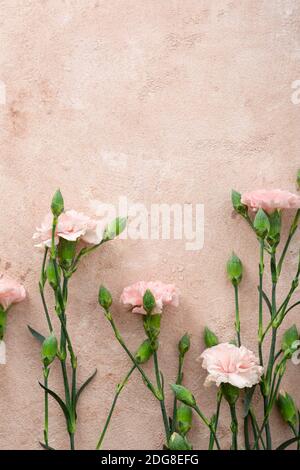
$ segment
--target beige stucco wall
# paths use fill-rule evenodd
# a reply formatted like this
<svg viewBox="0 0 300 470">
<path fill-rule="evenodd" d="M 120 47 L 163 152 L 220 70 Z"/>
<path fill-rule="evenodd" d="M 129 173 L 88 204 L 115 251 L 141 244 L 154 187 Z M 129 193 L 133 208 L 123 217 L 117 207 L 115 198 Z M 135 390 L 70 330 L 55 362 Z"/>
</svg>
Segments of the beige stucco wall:
<svg viewBox="0 0 300 470">
<path fill-rule="evenodd" d="M 77 442 L 78 448 L 93 448 L 111 401 L 115 385 L 128 369 L 129 362 L 116 342 L 97 304 L 98 284 L 103 282 L 111 289 L 116 299 L 115 317 L 130 346 L 134 349 L 142 336 L 140 318 L 125 312 L 117 301 L 123 286 L 140 279 L 159 279 L 176 283 L 182 292 L 181 307 L 165 313 L 161 338 L 161 361 L 167 383 L 173 381 L 176 371 L 176 342 L 185 330 L 192 333 L 192 348 L 186 363 L 186 381 L 207 413 L 214 411 L 215 389 L 209 392 L 202 387 L 205 375 L 196 359 L 203 347 L 202 330 L 205 324 L 214 329 L 224 341 L 233 337 L 233 297 L 224 272 L 224 264 L 233 248 L 244 261 L 246 270 L 241 292 L 242 333 L 246 345 L 254 348 L 257 325 L 257 242 L 244 222 L 232 215 L 229 193 L 232 187 L 242 190 L 265 186 L 295 190 L 295 173 L 299 165 L 299 107 L 291 102 L 292 83 L 299 78 L 300 44 L 300 3 L 296 0 L 110 0 L 1 0 L 0 5 L 1 82 L 6 85 L 6 102 L 0 105 L 1 270 L 24 281 L 29 300 L 11 310 L 7 334 L 8 364 L 0 367 L 0 448 L 38 449 L 42 434 L 43 395 L 37 383 L 41 376 L 39 348 L 26 329 L 28 323 L 42 331 L 47 331 L 37 287 L 42 254 L 33 247 L 32 233 L 49 206 L 51 195 L 57 187 L 61 188 L 67 206 L 85 210 L 91 198 L 116 203 L 120 194 L 135 203 L 203 203 L 205 207 L 205 242 L 202 251 L 186 251 L 184 241 L 146 241 L 120 240 L 106 245 L 83 262 L 72 282 L 70 292 L 69 324 L 79 359 L 81 380 L 97 367 L 99 373 L 80 403 Z M 105 443 L 106 449 L 160 448 L 164 439 L 159 407 L 136 374 L 121 398 Z M 68 445 L 63 418 L 52 402 L 50 421 L 50 442 L 57 449 Z M 298 234 L 291 248 L 279 290 L 283 295 L 294 272 L 300 239 Z M 284 387 L 299 399 L 300 368 L 290 365 Z M 195 448 L 206 448 L 208 431 L 198 422 L 190 436 Z M 288 435 L 276 414 L 273 421 L 275 443 Z M 228 412 L 224 410 L 220 429 L 224 445 L 228 444 Z M 61 391 L 58 367 L 53 373 L 52 386 Z M 297 311 L 287 323 L 300 319 Z"/>
</svg>

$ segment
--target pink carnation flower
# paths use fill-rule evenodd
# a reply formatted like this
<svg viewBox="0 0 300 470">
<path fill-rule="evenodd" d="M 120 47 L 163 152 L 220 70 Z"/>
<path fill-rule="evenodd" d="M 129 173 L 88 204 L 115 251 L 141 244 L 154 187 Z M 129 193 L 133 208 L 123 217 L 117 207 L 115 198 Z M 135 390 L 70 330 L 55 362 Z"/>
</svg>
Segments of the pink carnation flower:
<svg viewBox="0 0 300 470">
<path fill-rule="evenodd" d="M 175 285 L 171 284 L 165 284 L 160 281 L 148 282 L 142 281 L 138 282 L 125 288 L 122 293 L 120 300 L 123 304 L 130 305 L 134 308 L 131 310 L 135 313 L 139 313 L 146 314 L 146 313 L 143 307 L 143 297 L 147 289 L 149 289 L 153 295 L 155 299 L 156 304 L 155 313 L 161 313 L 164 305 L 171 305 L 177 307 L 179 304 L 179 293 Z"/>
<path fill-rule="evenodd" d="M 263 367 L 259 365 L 259 362 L 254 353 L 243 346 L 239 347 L 229 343 L 222 343 L 205 350 L 200 356 L 203 360 L 202 367 L 208 371 L 208 375 L 205 381 L 205 385 L 208 385 L 214 382 L 218 386 L 223 383 L 229 383 L 232 385 L 241 389 L 247 387 L 251 387 L 259 382 L 263 373 Z"/>
<path fill-rule="evenodd" d="M 4 310 L 7 310 L 12 304 L 17 303 L 23 301 L 26 297 L 26 292 L 24 286 L 20 284 L 16 281 L 1 273 L 0 278 L 0 304 Z"/>
<path fill-rule="evenodd" d="M 55 243 L 58 244 L 60 237 L 70 241 L 75 241 L 79 239 L 90 244 L 96 244 L 100 243 L 103 237 L 104 229 L 103 225 L 86 215 L 74 210 L 69 210 L 59 215 L 55 236 Z M 48 213 L 44 219 L 40 227 L 38 227 L 36 232 L 32 238 L 38 242 L 35 246 L 39 247 L 46 246 L 51 247 L 52 231 L 52 225 L 53 217 L 51 213 Z"/>
<path fill-rule="evenodd" d="M 272 190 L 267 190 L 263 189 L 244 193 L 241 198 L 241 202 L 253 210 L 256 211 L 261 208 L 266 212 L 270 214 L 277 209 L 296 209 L 300 208 L 300 196 L 294 194 L 287 191 L 278 189 Z"/>
</svg>

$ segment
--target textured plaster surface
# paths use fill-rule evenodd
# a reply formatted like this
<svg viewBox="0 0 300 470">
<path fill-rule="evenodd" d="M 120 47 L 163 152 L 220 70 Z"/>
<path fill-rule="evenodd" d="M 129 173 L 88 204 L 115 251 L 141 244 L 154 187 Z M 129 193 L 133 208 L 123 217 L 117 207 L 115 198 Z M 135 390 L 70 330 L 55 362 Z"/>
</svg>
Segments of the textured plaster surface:
<svg viewBox="0 0 300 470">
<path fill-rule="evenodd" d="M 58 186 L 62 189 L 67 207 L 86 210 L 91 198 L 116 203 L 120 194 L 149 207 L 151 203 L 203 203 L 205 207 L 205 242 L 202 251 L 187 252 L 184 241 L 119 240 L 106 245 L 83 262 L 70 286 L 69 323 L 79 361 L 79 380 L 85 379 L 97 366 L 98 375 L 80 402 L 77 438 L 77 448 L 93 448 L 110 405 L 115 387 L 130 366 L 97 305 L 97 290 L 100 282 L 109 286 L 115 298 L 115 318 L 131 348 L 135 348 L 143 338 L 140 318 L 126 312 L 117 302 L 123 286 L 140 279 L 159 279 L 177 284 L 182 292 L 180 309 L 168 309 L 164 316 L 161 337 L 161 362 L 166 384 L 174 380 L 176 372 L 176 343 L 184 331 L 191 332 L 192 346 L 186 362 L 185 382 L 192 390 L 208 415 L 215 410 L 215 389 L 203 389 L 205 374 L 196 360 L 203 348 L 202 329 L 207 324 L 225 341 L 233 338 L 233 296 L 224 271 L 224 265 L 233 248 L 245 263 L 245 278 L 241 288 L 242 335 L 246 346 L 256 348 L 258 247 L 255 238 L 244 222 L 232 214 L 229 196 L 232 186 L 241 191 L 259 187 L 279 187 L 295 190 L 294 179 L 299 163 L 299 125 L 300 107 L 291 102 L 292 83 L 299 78 L 300 50 L 300 3 L 296 0 L 142 0 L 35 0 L 0 0 L 0 71 L 1 89 L 0 122 L 1 251 L 0 269 L 24 281 L 29 300 L 11 310 L 6 338 L 8 363 L 0 368 L 0 449 L 38 449 L 42 434 L 43 396 L 37 382 L 42 377 L 38 346 L 25 327 L 29 323 L 44 333 L 46 328 L 38 292 L 38 283 L 42 254 L 33 247 L 32 233 L 48 208 L 51 195 Z M 136 373 L 121 397 L 105 443 L 109 449 L 160 449 L 164 440 L 159 408 Z M 50 442 L 56 449 L 68 446 L 64 421 L 55 404 L 50 405 Z M 279 296 L 284 294 L 294 273 L 300 240 L 298 234 L 288 254 L 288 263 L 279 286 Z M 299 400 L 300 368 L 290 365 L 284 387 Z M 196 448 L 206 448 L 208 431 L 197 421 L 190 437 Z M 275 444 L 290 436 L 275 413 L 273 424 Z M 229 446 L 228 411 L 224 407 L 219 432 L 224 446 Z M 59 369 L 54 367 L 51 380 L 52 387 L 62 393 Z M 299 311 L 286 322 L 299 321 Z M 171 405 L 172 397 L 168 390 L 167 401 Z"/>
</svg>

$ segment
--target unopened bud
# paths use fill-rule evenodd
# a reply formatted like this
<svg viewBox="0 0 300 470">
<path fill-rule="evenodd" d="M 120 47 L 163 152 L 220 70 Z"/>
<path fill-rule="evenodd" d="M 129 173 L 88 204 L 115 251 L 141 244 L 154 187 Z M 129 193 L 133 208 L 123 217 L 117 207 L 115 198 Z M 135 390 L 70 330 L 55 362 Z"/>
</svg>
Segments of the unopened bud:
<svg viewBox="0 0 300 470">
<path fill-rule="evenodd" d="M 178 349 L 181 356 L 184 357 L 187 352 L 189 351 L 190 347 L 190 336 L 187 334 L 185 334 L 180 340 L 178 344 Z"/>
<path fill-rule="evenodd" d="M 112 297 L 108 289 L 102 285 L 101 285 L 99 289 L 98 301 L 99 301 L 100 306 L 104 308 L 105 311 L 108 311 L 110 308 L 112 304 Z"/>
<path fill-rule="evenodd" d="M 57 190 L 53 197 L 51 205 L 51 209 L 52 213 L 55 217 L 59 217 L 64 210 L 64 201 L 61 193 L 60 190 Z"/>
<path fill-rule="evenodd" d="M 237 285 L 241 282 L 243 274 L 243 266 L 241 261 L 238 256 L 234 253 L 233 253 L 227 263 L 227 273 L 229 278 L 233 285 Z"/>
<path fill-rule="evenodd" d="M 147 362 L 149 360 L 153 353 L 153 351 L 150 340 L 148 339 L 146 339 L 140 346 L 137 351 L 135 355 L 135 358 L 138 363 L 139 364 L 143 364 Z"/>
<path fill-rule="evenodd" d="M 147 314 L 151 314 L 156 304 L 155 299 L 152 293 L 149 289 L 147 289 L 144 294 L 143 299 L 143 307 Z"/>
<path fill-rule="evenodd" d="M 55 334 L 52 334 L 44 340 L 42 346 L 41 355 L 44 365 L 47 367 L 52 363 L 55 358 L 57 354 L 58 349 L 58 345 L 57 338 L 53 335 Z"/>
<path fill-rule="evenodd" d="M 277 398 L 276 402 L 279 409 L 281 415 L 284 421 L 294 426 L 296 424 L 298 411 L 292 398 L 288 393 L 284 392 L 280 392 Z"/>
<path fill-rule="evenodd" d="M 207 348 L 209 348 L 215 346 L 219 343 L 218 339 L 214 332 L 213 332 L 207 327 L 205 327 L 204 334 L 204 341 Z"/>
<path fill-rule="evenodd" d="M 193 407 L 196 405 L 196 401 L 192 393 L 185 387 L 181 385 L 176 384 L 172 384 L 171 387 L 175 395 L 176 399 L 188 406 Z"/>
</svg>

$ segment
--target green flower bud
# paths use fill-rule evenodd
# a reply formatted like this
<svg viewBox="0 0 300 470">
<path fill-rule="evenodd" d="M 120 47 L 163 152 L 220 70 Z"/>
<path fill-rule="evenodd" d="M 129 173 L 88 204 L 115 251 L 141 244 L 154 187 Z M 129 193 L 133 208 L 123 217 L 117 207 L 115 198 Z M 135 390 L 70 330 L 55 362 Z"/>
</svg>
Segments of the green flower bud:
<svg viewBox="0 0 300 470">
<path fill-rule="evenodd" d="M 267 239 L 268 243 L 272 246 L 276 246 L 278 245 L 280 241 L 281 227 L 281 213 L 277 210 L 275 211 L 269 215 L 270 227 L 270 228 Z"/>
<path fill-rule="evenodd" d="M 125 229 L 127 224 L 127 218 L 125 217 L 117 217 L 115 220 L 108 224 L 104 231 L 103 240 L 106 241 L 112 240 L 122 233 Z"/>
<path fill-rule="evenodd" d="M 248 211 L 248 207 L 241 202 L 241 194 L 238 192 L 234 190 L 232 190 L 231 197 L 233 207 L 236 212 L 245 217 L 247 215 Z"/>
<path fill-rule="evenodd" d="M 228 261 L 227 264 L 227 273 L 229 278 L 233 285 L 237 285 L 241 282 L 243 274 L 243 266 L 241 261 L 235 253 L 232 253 L 232 255 Z"/>
<path fill-rule="evenodd" d="M 297 173 L 297 183 L 299 190 L 300 188 L 300 168 Z"/>
<path fill-rule="evenodd" d="M 1 305 L 0 306 L 0 341 L 3 339 L 6 327 L 7 317 L 7 313 Z"/>
<path fill-rule="evenodd" d="M 59 266 L 57 266 L 58 280 L 57 278 L 54 263 L 52 259 L 50 257 L 46 270 L 47 279 L 49 283 L 54 290 L 57 289 L 58 286 L 60 281 L 60 270 Z"/>
<path fill-rule="evenodd" d="M 55 217 L 59 217 L 59 216 L 64 210 L 64 201 L 61 193 L 60 190 L 57 190 L 53 197 L 51 205 L 51 209 L 52 213 Z"/>
<path fill-rule="evenodd" d="M 192 426 L 192 408 L 184 404 L 181 405 L 181 406 L 177 408 L 176 419 L 176 428 L 180 435 L 185 436 L 191 428 Z"/>
<path fill-rule="evenodd" d="M 188 406 L 193 407 L 196 405 L 196 401 L 193 395 L 188 389 L 181 385 L 175 384 L 171 384 L 171 387 L 175 395 L 176 399 Z"/>
<path fill-rule="evenodd" d="M 52 334 L 44 340 L 42 345 L 41 354 L 42 359 L 45 366 L 47 367 L 52 363 L 56 356 L 58 351 L 58 345 L 57 338 L 53 335 L 55 334 Z"/>
<path fill-rule="evenodd" d="M 286 357 L 291 357 L 292 354 L 296 351 L 298 347 L 297 343 L 294 345 L 295 342 L 299 340 L 299 334 L 296 326 L 294 323 L 289 329 L 284 332 L 282 339 L 281 348 L 285 353 Z"/>
<path fill-rule="evenodd" d="M 168 448 L 171 450 L 192 450 L 192 446 L 191 445 L 187 440 L 186 438 L 175 432 L 171 435 L 171 436 L 168 443 Z"/>
<path fill-rule="evenodd" d="M 58 251 L 60 263 L 62 268 L 66 270 L 70 269 L 76 253 L 76 249 L 77 243 L 76 241 L 71 241 L 60 238 L 59 244 L 58 247 Z"/>
<path fill-rule="evenodd" d="M 138 363 L 139 364 L 143 364 L 147 362 L 149 360 L 153 353 L 153 351 L 150 340 L 148 339 L 146 339 L 139 347 L 135 355 L 135 358 Z"/>
<path fill-rule="evenodd" d="M 205 327 L 204 334 L 204 341 L 207 348 L 213 347 L 219 343 L 219 341 L 216 335 L 207 327 Z"/>
<path fill-rule="evenodd" d="M 277 398 L 276 402 L 279 409 L 281 415 L 284 421 L 294 426 L 295 426 L 297 420 L 297 416 L 298 412 L 294 402 L 292 398 L 288 393 L 284 392 L 280 392 Z"/>
<path fill-rule="evenodd" d="M 147 289 L 143 297 L 143 306 L 147 314 L 151 314 L 156 304 L 155 299 L 152 293 L 149 289 Z"/>
<path fill-rule="evenodd" d="M 253 225 L 256 233 L 258 237 L 262 239 L 266 237 L 270 229 L 270 223 L 268 215 L 262 210 L 264 209 L 259 209 L 255 217 Z"/>
<path fill-rule="evenodd" d="M 222 393 L 227 402 L 231 405 L 235 404 L 239 397 L 239 392 L 240 392 L 238 388 L 228 383 L 222 383 L 221 386 Z"/>
<path fill-rule="evenodd" d="M 187 334 L 185 334 L 180 340 L 178 344 L 179 355 L 180 354 L 183 358 L 188 351 L 189 351 L 190 347 L 190 336 Z"/>
<path fill-rule="evenodd" d="M 101 284 L 99 291 L 98 299 L 100 306 L 104 308 L 105 311 L 108 311 L 110 308 L 112 304 L 112 297 L 107 288 L 102 285 Z"/>
</svg>

